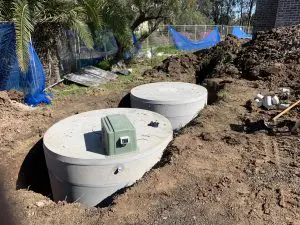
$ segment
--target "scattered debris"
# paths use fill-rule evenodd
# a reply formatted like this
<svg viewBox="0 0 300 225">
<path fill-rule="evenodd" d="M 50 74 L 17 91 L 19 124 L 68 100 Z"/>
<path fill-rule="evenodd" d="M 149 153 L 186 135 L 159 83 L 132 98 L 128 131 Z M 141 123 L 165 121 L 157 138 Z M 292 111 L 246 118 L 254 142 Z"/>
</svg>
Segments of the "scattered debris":
<svg viewBox="0 0 300 225">
<path fill-rule="evenodd" d="M 157 128 L 159 126 L 159 122 L 155 121 L 156 122 L 152 121 L 147 125 L 149 126 Z"/>
<path fill-rule="evenodd" d="M 257 107 L 263 107 L 268 110 L 273 109 L 284 109 L 288 108 L 290 104 L 286 102 L 289 99 L 290 95 L 290 89 L 284 88 L 279 88 L 280 92 L 278 94 L 266 95 L 265 96 L 261 94 L 260 93 L 256 95 L 254 99 L 256 103 Z"/>
<path fill-rule="evenodd" d="M 122 75 L 126 75 L 126 76 L 131 74 L 132 73 L 132 69 L 128 69 L 125 63 L 123 62 L 125 61 L 119 61 L 118 63 L 112 66 L 111 72 Z"/>
<path fill-rule="evenodd" d="M 292 129 L 291 128 L 291 133 L 294 134 L 298 134 L 300 131 L 299 132 L 300 126 L 300 120 L 296 121 L 296 122 Z"/>
<path fill-rule="evenodd" d="M 85 68 L 80 72 L 78 73 L 72 73 L 65 76 L 64 78 L 75 83 L 81 84 L 81 85 L 89 87 L 90 86 L 97 86 L 101 84 L 106 83 L 109 81 L 113 81 L 117 79 L 117 75 L 108 71 L 103 70 L 96 67 L 90 66 L 89 66 Z"/>
<path fill-rule="evenodd" d="M 285 109 L 289 107 L 291 105 L 289 104 L 282 104 L 284 103 L 278 105 L 279 110 L 280 109 Z"/>
</svg>

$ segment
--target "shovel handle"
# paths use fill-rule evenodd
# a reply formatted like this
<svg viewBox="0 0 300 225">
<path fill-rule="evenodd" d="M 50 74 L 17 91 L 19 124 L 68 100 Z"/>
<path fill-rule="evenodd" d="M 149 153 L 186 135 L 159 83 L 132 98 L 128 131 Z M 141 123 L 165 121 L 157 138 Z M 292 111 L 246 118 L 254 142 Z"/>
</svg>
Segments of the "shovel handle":
<svg viewBox="0 0 300 225">
<path fill-rule="evenodd" d="M 298 100 L 298 101 L 291 105 L 276 116 L 273 118 L 273 121 L 275 121 L 280 117 L 286 113 L 291 109 L 300 103 L 300 100 Z"/>
</svg>

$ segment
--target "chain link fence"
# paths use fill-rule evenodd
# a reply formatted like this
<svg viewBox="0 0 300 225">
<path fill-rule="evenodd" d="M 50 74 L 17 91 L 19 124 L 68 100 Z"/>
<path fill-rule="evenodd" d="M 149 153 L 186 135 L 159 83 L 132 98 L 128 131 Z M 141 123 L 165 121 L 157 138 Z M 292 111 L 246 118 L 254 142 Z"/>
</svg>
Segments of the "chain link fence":
<svg viewBox="0 0 300 225">
<path fill-rule="evenodd" d="M 171 25 L 175 28 L 174 29 L 187 37 L 192 40 L 197 41 L 205 37 L 216 27 L 218 27 L 222 39 L 226 39 L 225 38 L 228 34 L 232 34 L 233 27 L 235 27 L 236 26 L 218 25 Z M 160 47 L 169 47 L 173 46 L 172 38 L 167 25 L 161 25 L 158 29 L 151 34 L 142 44 L 142 49 L 154 49 Z M 248 26 L 241 26 L 246 33 L 251 34 L 252 34 L 253 28 L 254 27 Z"/>
<path fill-rule="evenodd" d="M 113 34 L 111 31 L 106 31 L 98 32 L 97 36 L 97 40 L 95 40 L 95 45 L 93 49 L 90 49 L 85 46 L 82 41 L 80 41 L 79 37 L 72 32 L 67 30 L 66 34 L 67 40 L 62 43 L 59 49 L 60 63 L 60 69 L 63 74 L 67 74 L 75 71 L 79 71 L 80 69 L 90 65 L 94 65 L 107 58 L 107 57 L 115 55 L 118 51 L 117 43 Z"/>
<path fill-rule="evenodd" d="M 59 48 L 60 62 L 60 71 L 64 74 L 79 70 L 84 67 L 90 65 L 94 65 L 98 63 L 102 60 L 115 55 L 118 51 L 117 43 L 111 31 L 107 31 L 99 32 L 97 36 L 96 45 L 94 49 L 88 49 L 79 39 L 76 35 L 69 31 L 66 33 L 67 41 Z M 234 26 L 216 25 L 173 25 L 174 29 L 192 40 L 197 41 L 205 37 L 217 26 L 223 40 L 226 36 L 226 35 L 231 34 Z M 142 44 L 142 53 L 152 49 L 154 50 L 160 47 L 165 48 L 175 48 L 173 44 L 172 38 L 167 25 L 160 25 Z M 252 27 L 242 26 L 244 31 L 250 34 L 252 33 Z"/>
</svg>

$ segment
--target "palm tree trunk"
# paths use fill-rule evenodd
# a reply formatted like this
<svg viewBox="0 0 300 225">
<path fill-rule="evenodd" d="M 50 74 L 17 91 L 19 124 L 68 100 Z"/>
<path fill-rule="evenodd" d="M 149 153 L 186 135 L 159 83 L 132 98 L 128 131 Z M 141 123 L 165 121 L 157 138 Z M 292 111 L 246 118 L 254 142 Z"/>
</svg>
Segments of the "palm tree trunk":
<svg viewBox="0 0 300 225">
<path fill-rule="evenodd" d="M 47 86 L 60 80 L 60 59 L 58 51 L 58 41 L 61 36 L 62 31 L 62 27 L 58 24 L 52 23 L 45 24 L 38 24 L 35 29 L 33 35 L 34 44 L 38 54 L 42 62 L 46 76 L 46 80 Z"/>
</svg>

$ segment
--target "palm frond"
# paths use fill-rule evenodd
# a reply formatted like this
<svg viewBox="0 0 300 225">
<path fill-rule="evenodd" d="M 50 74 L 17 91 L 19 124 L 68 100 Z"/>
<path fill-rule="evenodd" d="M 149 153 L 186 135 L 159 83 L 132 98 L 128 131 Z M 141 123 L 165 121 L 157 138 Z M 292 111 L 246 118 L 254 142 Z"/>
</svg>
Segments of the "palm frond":
<svg viewBox="0 0 300 225">
<path fill-rule="evenodd" d="M 102 28 L 103 24 L 103 20 L 101 12 L 101 8 L 105 3 L 105 1 L 101 0 L 78 0 L 78 5 L 84 9 L 84 14 L 86 15 L 88 24 L 90 24 L 94 27 L 93 28 L 97 30 Z"/>
<path fill-rule="evenodd" d="M 74 19 L 71 24 L 71 28 L 77 33 L 79 37 L 83 42 L 86 46 L 87 47 L 91 49 L 93 48 L 94 42 L 89 28 L 87 24 L 80 20 L 76 19 Z"/>
<path fill-rule="evenodd" d="M 126 13 L 130 13 L 125 10 L 128 9 L 126 1 L 120 0 L 112 0 L 108 1 L 104 1 L 107 3 L 102 5 L 101 13 L 103 16 L 103 21 L 109 29 L 111 29 L 117 38 L 120 42 L 127 47 L 129 47 L 131 43 L 131 32 L 129 26 L 130 23 L 128 22 Z M 124 11 L 120 12 L 120 10 L 121 9 Z"/>
<path fill-rule="evenodd" d="M 12 18 L 12 11 L 11 9 L 12 5 L 12 1 L 10 0 L 0 0 L 0 21 L 4 21 L 6 22 L 11 20 Z"/>
<path fill-rule="evenodd" d="M 43 8 L 45 8 L 44 15 L 40 20 L 41 23 L 53 22 L 61 24 L 68 29 L 72 29 L 73 31 L 77 33 L 80 38 L 88 48 L 93 48 L 94 43 L 90 29 L 86 22 L 87 21 L 87 17 L 85 9 L 80 5 L 74 2 L 65 0 L 54 0 L 45 2 Z"/>
<path fill-rule="evenodd" d="M 13 3 L 13 20 L 15 28 L 16 36 L 16 48 L 18 60 L 21 71 L 26 71 L 28 67 L 29 61 L 29 43 L 31 39 L 31 33 L 33 30 L 33 26 L 30 19 L 30 14 L 27 0 L 15 0 Z"/>
</svg>

